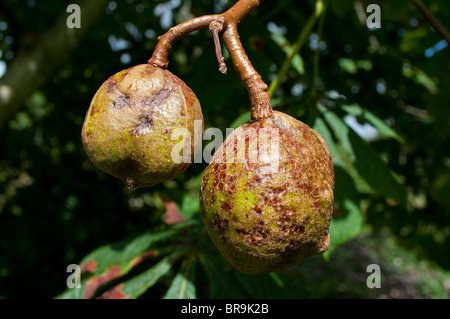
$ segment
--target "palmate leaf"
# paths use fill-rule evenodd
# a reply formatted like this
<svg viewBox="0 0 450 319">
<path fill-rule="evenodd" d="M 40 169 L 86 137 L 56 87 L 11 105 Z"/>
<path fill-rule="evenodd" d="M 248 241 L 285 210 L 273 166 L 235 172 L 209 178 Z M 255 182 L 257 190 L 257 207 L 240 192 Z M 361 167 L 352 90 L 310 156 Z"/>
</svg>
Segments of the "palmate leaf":
<svg viewBox="0 0 450 319">
<path fill-rule="evenodd" d="M 180 270 L 172 282 L 164 298 L 165 299 L 195 299 L 196 297 L 195 276 L 197 260 L 196 260 L 195 256 L 191 256 L 191 257 L 183 260 Z"/>
<path fill-rule="evenodd" d="M 324 106 L 319 104 L 318 107 L 322 113 L 325 120 L 331 128 L 334 134 L 356 169 L 358 173 L 373 190 L 386 197 L 394 200 L 406 207 L 406 191 L 403 185 L 395 178 L 388 165 L 383 161 L 372 147 L 365 142 L 351 129 L 336 114 L 329 110 Z"/>
<path fill-rule="evenodd" d="M 92 298 L 95 294 L 98 288 L 128 273 L 134 267 L 146 258 L 159 256 L 165 254 L 172 249 L 171 247 L 160 249 L 153 248 L 155 243 L 164 241 L 177 234 L 177 230 L 173 229 L 155 232 L 149 232 L 139 236 L 130 241 L 126 241 L 115 244 L 107 245 L 98 248 L 86 256 L 80 264 L 82 273 L 89 273 L 93 275 L 81 283 L 81 288 L 76 288 L 70 289 L 56 297 L 61 299 L 72 298 Z"/>
</svg>

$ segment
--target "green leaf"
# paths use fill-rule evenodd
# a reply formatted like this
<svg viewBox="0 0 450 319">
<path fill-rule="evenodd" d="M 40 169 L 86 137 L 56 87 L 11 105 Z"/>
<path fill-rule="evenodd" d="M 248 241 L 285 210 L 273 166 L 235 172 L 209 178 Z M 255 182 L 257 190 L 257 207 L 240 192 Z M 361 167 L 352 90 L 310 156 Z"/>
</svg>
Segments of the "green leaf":
<svg viewBox="0 0 450 319">
<path fill-rule="evenodd" d="M 55 299 L 82 299 L 83 292 L 85 288 L 86 282 L 86 280 L 84 280 L 84 281 L 80 283 L 80 288 L 69 288 L 60 294 L 55 297 Z"/>
<path fill-rule="evenodd" d="M 330 247 L 323 255 L 327 261 L 330 257 L 331 253 L 340 245 L 352 239 L 358 235 L 362 229 L 363 219 L 358 206 L 353 202 L 347 199 L 344 202 L 343 210 L 345 210 L 347 214 L 344 218 L 333 218 L 330 225 Z"/>
<path fill-rule="evenodd" d="M 334 203 L 337 209 L 333 215 L 330 226 L 330 246 L 327 252 L 322 256 L 328 260 L 332 252 L 340 245 L 352 239 L 358 235 L 362 228 L 363 220 L 362 214 L 360 210 L 360 199 L 351 176 L 346 171 L 343 167 L 335 166 L 335 177 L 336 185 L 334 193 Z"/>
<path fill-rule="evenodd" d="M 327 252 L 323 254 L 324 258 L 328 260 L 331 254 L 338 246 L 355 237 L 361 230 L 363 220 L 361 212 L 359 207 L 360 199 L 352 177 L 347 171 L 349 166 L 340 154 L 339 148 L 336 145 L 331 133 L 322 118 L 317 117 L 313 128 L 323 137 L 329 148 L 332 155 L 335 173 L 334 203 L 337 208 L 338 213 L 334 213 L 330 226 L 330 246 Z M 354 166 L 350 164 L 353 170 Z"/>
<path fill-rule="evenodd" d="M 245 111 L 247 112 L 242 113 L 238 118 L 234 120 L 232 124 L 231 123 L 230 128 L 236 128 L 245 123 L 251 120 L 250 113 L 250 111 Z"/>
<path fill-rule="evenodd" d="M 134 299 L 138 297 L 144 293 L 148 289 L 152 286 L 163 276 L 168 273 L 175 261 L 180 255 L 182 253 L 182 249 L 178 249 L 168 256 L 164 258 L 154 266 L 129 280 L 125 281 L 124 283 L 120 284 L 121 288 L 120 290 L 124 294 L 123 298 Z"/>
<path fill-rule="evenodd" d="M 127 242 L 125 241 L 120 243 L 103 246 L 95 250 L 84 258 L 81 263 L 82 265 L 87 262 L 95 261 L 97 265 L 94 275 L 105 273 L 104 272 L 113 265 L 120 266 L 121 273 L 123 274 L 127 272 L 132 268 L 133 260 L 151 247 L 154 243 L 164 241 L 178 233 L 173 230 L 164 230 L 166 231 L 153 232 L 149 232 L 139 236 L 132 240 Z"/>
<path fill-rule="evenodd" d="M 226 264 L 225 260 L 220 256 L 217 257 L 213 255 L 209 254 L 208 255 L 201 253 L 203 254 L 199 254 L 199 259 L 203 267 L 206 272 L 209 279 L 210 287 L 210 298 L 220 299 L 233 298 L 248 298 L 248 293 L 247 295 L 241 286 L 232 275 L 229 269 L 229 265 Z"/>
<path fill-rule="evenodd" d="M 323 137 L 329 148 L 332 156 L 333 163 L 335 167 L 343 167 L 350 175 L 357 184 L 359 192 L 371 192 L 371 188 L 362 178 L 359 174 L 355 166 L 344 149 L 341 144 L 335 142 L 331 133 L 328 128 L 326 124 L 321 117 L 316 117 L 313 128 Z"/>
<path fill-rule="evenodd" d="M 356 74 L 358 70 L 358 68 L 356 64 L 352 59 L 346 58 L 340 58 L 339 60 L 338 58 L 338 63 L 342 70 L 343 70 L 348 73 L 352 74 Z"/>
<path fill-rule="evenodd" d="M 334 140 L 331 133 L 322 118 L 318 117 L 317 116 L 314 122 L 313 129 L 319 133 L 325 141 L 329 149 L 332 156 L 333 163 L 336 165 L 343 165 L 338 153 Z"/>
<path fill-rule="evenodd" d="M 382 120 L 367 110 L 363 109 L 360 105 L 356 104 L 350 105 L 341 105 L 342 109 L 349 114 L 357 117 L 361 117 L 365 120 L 371 124 L 378 130 L 380 134 L 384 135 L 386 137 L 395 139 L 401 143 L 405 143 L 404 139 L 401 137 L 390 127 Z"/>
<path fill-rule="evenodd" d="M 179 211 L 182 216 L 187 220 L 191 219 L 194 215 L 200 211 L 200 206 L 198 197 L 199 196 L 195 197 L 188 193 L 187 193 L 183 196 L 182 200 L 181 207 L 177 205 Z"/>
<path fill-rule="evenodd" d="M 291 51 L 291 45 L 289 42 L 283 35 L 275 33 L 271 33 L 271 37 L 274 42 L 282 49 L 284 53 L 289 54 Z M 300 75 L 305 75 L 304 62 L 300 54 L 296 53 L 295 53 L 292 58 L 291 62 L 292 66 Z"/>
<path fill-rule="evenodd" d="M 178 273 L 175 277 L 164 298 L 165 299 L 196 299 L 195 275 L 196 265 L 196 261 L 195 257 L 191 257 L 184 260 Z"/>
<path fill-rule="evenodd" d="M 429 40 L 427 38 L 429 34 L 426 28 L 418 28 L 411 30 L 407 31 L 402 37 L 399 47 L 400 51 L 408 53 L 414 52 L 418 50 L 424 50 L 427 46 L 426 42 L 428 42 L 428 46 L 430 46 L 432 42 Z"/>
<path fill-rule="evenodd" d="M 437 94 L 439 91 L 438 87 L 434 80 L 424 72 L 424 71 L 417 67 L 409 65 L 410 64 L 404 64 L 402 71 L 402 72 L 405 77 L 413 79 L 415 82 L 423 86 L 428 90 L 430 94 Z"/>
<path fill-rule="evenodd" d="M 280 298 L 280 290 L 281 288 L 276 282 L 269 274 L 265 275 L 249 275 L 243 274 L 239 272 L 235 272 L 234 276 L 249 294 L 251 298 L 262 299 L 273 299 Z"/>
<path fill-rule="evenodd" d="M 347 153 L 350 160 L 353 164 L 361 177 L 365 180 L 370 187 L 386 197 L 392 199 L 406 207 L 406 191 L 404 187 L 394 176 L 387 164 L 382 160 L 374 149 L 367 144 L 335 114 L 322 105 L 317 106 L 322 113 L 326 121 L 330 126 L 335 136 L 342 145 L 342 149 Z"/>
<path fill-rule="evenodd" d="M 236 128 L 245 123 L 251 120 L 250 111 L 247 111 L 243 113 L 234 120 L 230 126 L 230 128 Z M 273 109 L 277 108 L 281 103 L 282 98 L 271 98 L 271 105 Z"/>
</svg>

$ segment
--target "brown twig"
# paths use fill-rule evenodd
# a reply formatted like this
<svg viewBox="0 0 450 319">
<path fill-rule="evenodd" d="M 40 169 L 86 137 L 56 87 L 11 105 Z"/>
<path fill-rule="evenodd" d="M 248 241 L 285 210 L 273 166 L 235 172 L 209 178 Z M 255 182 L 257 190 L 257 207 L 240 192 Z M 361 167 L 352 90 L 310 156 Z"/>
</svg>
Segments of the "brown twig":
<svg viewBox="0 0 450 319">
<path fill-rule="evenodd" d="M 194 18 L 170 28 L 168 32 L 158 38 L 158 43 L 154 51 L 152 56 L 147 62 L 151 64 L 163 68 L 168 68 L 168 55 L 173 45 L 179 38 L 197 30 L 208 28 L 210 24 L 214 21 L 222 21 L 221 15 L 207 15 L 200 17 Z"/>
<path fill-rule="evenodd" d="M 239 0 L 236 4 L 224 13 L 220 15 L 212 15 L 195 18 L 171 28 L 168 32 L 158 38 L 159 41 L 151 58 L 148 62 L 149 63 L 162 68 L 167 68 L 168 64 L 168 55 L 171 48 L 175 41 L 187 34 L 194 31 L 212 26 L 213 35 L 217 38 L 220 31 L 218 25 L 222 26 L 223 37 L 225 45 L 230 55 L 235 70 L 239 75 L 249 94 L 251 119 L 255 121 L 263 119 L 272 115 L 272 109 L 267 85 L 263 82 L 261 77 L 258 72 L 254 69 L 244 50 L 237 31 L 237 25 L 248 13 L 259 5 L 260 0 Z M 223 58 L 220 52 L 216 51 L 219 63 L 222 68 Z M 216 50 L 220 49 L 220 44 L 218 45 L 216 40 Z"/>
<path fill-rule="evenodd" d="M 447 42 L 450 46 L 450 34 L 446 29 L 440 22 L 429 10 L 424 4 L 419 1 L 415 0 L 411 1 L 416 7 L 429 22 L 433 27 Z"/>
<path fill-rule="evenodd" d="M 260 120 L 268 117 L 272 115 L 272 109 L 270 101 L 270 96 L 267 90 L 268 87 L 262 80 L 260 75 L 253 67 L 244 50 L 238 35 L 236 24 L 229 24 L 227 27 L 223 35 L 224 42 L 227 49 L 233 62 L 234 68 L 240 77 L 249 94 L 250 100 L 250 111 L 251 119 L 254 121 Z"/>
</svg>

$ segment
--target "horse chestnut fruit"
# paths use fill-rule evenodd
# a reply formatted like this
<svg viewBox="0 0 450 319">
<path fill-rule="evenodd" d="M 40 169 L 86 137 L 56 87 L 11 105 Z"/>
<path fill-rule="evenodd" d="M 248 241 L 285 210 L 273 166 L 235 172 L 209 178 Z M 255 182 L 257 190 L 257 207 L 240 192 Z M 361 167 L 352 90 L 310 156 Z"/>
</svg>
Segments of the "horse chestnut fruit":
<svg viewBox="0 0 450 319">
<path fill-rule="evenodd" d="M 141 64 L 122 71 L 109 78 L 100 88 L 95 95 L 85 118 L 82 130 L 82 140 L 83 146 L 90 160 L 101 170 L 123 180 L 129 188 L 148 187 L 176 177 L 186 170 L 192 161 L 183 161 L 179 163 L 172 160 L 172 149 L 180 141 L 171 139 L 172 131 L 179 128 L 186 129 L 190 136 L 194 136 L 194 120 L 200 120 L 203 132 L 203 117 L 199 101 L 193 92 L 184 82 L 167 70 L 147 64 Z M 191 144 L 191 160 L 194 153 L 194 138 L 186 140 Z"/>
<path fill-rule="evenodd" d="M 262 120 L 246 123 L 231 133 L 214 155 L 203 176 L 200 197 L 202 216 L 210 237 L 223 256 L 239 271 L 249 274 L 258 274 L 282 271 L 301 262 L 306 258 L 325 252 L 330 245 L 329 226 L 333 210 L 334 169 L 329 149 L 321 136 L 307 125 L 281 112 L 274 111 L 272 116 Z M 251 140 L 259 136 L 262 129 L 275 130 L 277 137 L 268 138 L 266 142 L 270 144 L 276 141 L 278 146 L 277 169 L 270 172 L 266 156 L 261 156 L 261 144 L 254 143 L 250 148 Z M 240 142 L 245 142 L 245 148 L 238 148 Z"/>
</svg>

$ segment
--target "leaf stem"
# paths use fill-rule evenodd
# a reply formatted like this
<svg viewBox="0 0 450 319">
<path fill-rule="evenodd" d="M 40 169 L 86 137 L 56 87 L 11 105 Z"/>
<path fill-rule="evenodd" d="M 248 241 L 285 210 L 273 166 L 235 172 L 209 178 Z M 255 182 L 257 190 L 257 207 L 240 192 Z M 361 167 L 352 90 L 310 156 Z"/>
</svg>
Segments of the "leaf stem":
<svg viewBox="0 0 450 319">
<path fill-rule="evenodd" d="M 311 32 L 313 27 L 317 20 L 323 12 L 323 5 L 322 0 L 317 0 L 314 13 L 310 16 L 307 22 L 299 36 L 296 42 L 292 45 L 289 53 L 288 54 L 275 78 L 270 85 L 268 92 L 271 97 L 275 91 L 281 84 L 288 71 L 291 66 L 293 57 L 298 53 L 303 46 Z"/>
<path fill-rule="evenodd" d="M 318 45 L 315 52 L 314 59 L 313 76 L 312 81 L 312 85 L 310 95 L 311 100 L 314 100 L 317 93 L 317 81 L 319 70 L 320 50 L 319 46 L 321 39 L 322 41 L 323 27 L 325 19 L 326 9 L 326 5 L 324 5 L 323 13 L 322 14 L 319 21 L 318 32 L 317 30 L 318 38 Z"/>
</svg>

